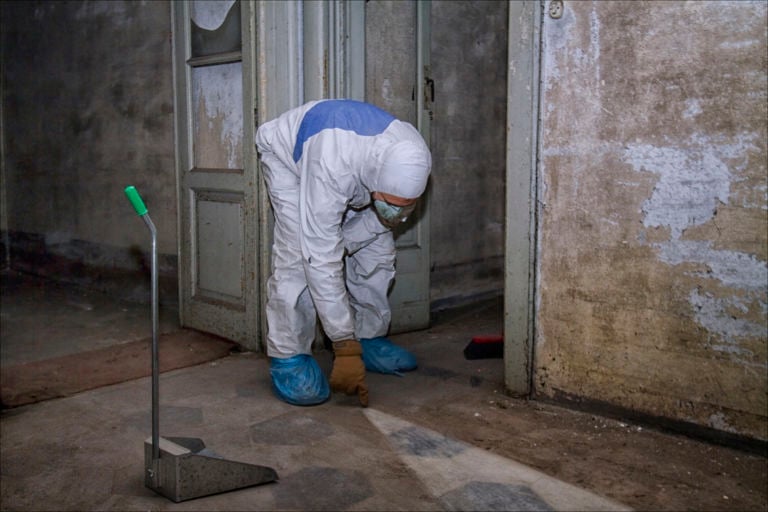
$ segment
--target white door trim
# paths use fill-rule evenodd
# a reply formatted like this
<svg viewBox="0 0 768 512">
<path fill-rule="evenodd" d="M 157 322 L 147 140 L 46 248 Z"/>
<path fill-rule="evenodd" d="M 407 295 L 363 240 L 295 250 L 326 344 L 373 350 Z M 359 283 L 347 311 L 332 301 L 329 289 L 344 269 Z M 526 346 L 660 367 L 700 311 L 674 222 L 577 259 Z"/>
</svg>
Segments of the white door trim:
<svg viewBox="0 0 768 512">
<path fill-rule="evenodd" d="M 529 395 L 532 391 L 534 359 L 537 228 L 536 222 L 539 112 L 539 88 L 540 42 L 542 5 L 541 0 L 528 0 L 520 2 L 509 2 L 507 128 L 506 222 L 505 260 L 504 343 L 505 385 L 510 393 L 521 396 Z"/>
</svg>

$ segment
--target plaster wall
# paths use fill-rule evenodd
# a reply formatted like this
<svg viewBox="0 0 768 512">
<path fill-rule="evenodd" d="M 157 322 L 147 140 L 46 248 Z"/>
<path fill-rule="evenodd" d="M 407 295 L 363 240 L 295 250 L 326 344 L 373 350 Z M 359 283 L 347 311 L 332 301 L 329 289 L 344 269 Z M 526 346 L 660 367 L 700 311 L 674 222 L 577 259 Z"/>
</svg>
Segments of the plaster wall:
<svg viewBox="0 0 768 512">
<path fill-rule="evenodd" d="M 170 8 L 165 1 L 115 1 L 103 2 L 2 1 L 2 31 L 4 227 L 8 236 L 13 267 L 98 286 L 109 275 L 148 267 L 149 237 L 145 224 L 138 219 L 124 195 L 123 187 L 134 184 L 143 196 L 158 230 L 161 273 L 175 276 L 177 232 L 173 137 Z"/>
<path fill-rule="evenodd" d="M 766 176 L 766 62 L 766 2 L 566 2 L 563 18 L 544 17 L 542 48 L 537 335 L 534 386 L 538 395 L 590 400 L 762 440 L 768 439 L 767 412 L 768 216 Z"/>
<path fill-rule="evenodd" d="M 506 2 L 435 2 L 431 6 L 431 76 L 435 83 L 431 140 L 433 159 L 433 176 L 430 201 L 431 211 L 431 296 L 436 308 L 503 293 L 504 215 L 506 155 L 506 75 L 508 8 Z"/>
</svg>

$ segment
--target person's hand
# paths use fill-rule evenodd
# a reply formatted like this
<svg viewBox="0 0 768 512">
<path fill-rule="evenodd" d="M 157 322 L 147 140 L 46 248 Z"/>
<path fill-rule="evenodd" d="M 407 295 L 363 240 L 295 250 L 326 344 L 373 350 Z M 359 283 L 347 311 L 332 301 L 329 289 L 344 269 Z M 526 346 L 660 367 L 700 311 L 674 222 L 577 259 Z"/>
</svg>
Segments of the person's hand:
<svg viewBox="0 0 768 512">
<path fill-rule="evenodd" d="M 365 379 L 365 368 L 361 357 L 362 353 L 362 347 L 358 341 L 352 339 L 335 342 L 333 344 L 335 356 L 332 370 L 330 378 L 330 383 L 331 389 L 335 392 L 343 392 L 349 395 L 357 394 L 361 405 L 366 408 L 368 404 L 368 389 Z"/>
</svg>

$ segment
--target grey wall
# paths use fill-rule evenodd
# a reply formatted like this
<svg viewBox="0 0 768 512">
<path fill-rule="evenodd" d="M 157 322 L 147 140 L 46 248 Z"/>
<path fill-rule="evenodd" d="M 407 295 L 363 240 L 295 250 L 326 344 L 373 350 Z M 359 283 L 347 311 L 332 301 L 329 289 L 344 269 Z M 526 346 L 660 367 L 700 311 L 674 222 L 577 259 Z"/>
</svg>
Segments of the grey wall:
<svg viewBox="0 0 768 512">
<path fill-rule="evenodd" d="M 131 183 L 143 194 L 157 228 L 164 284 L 175 277 L 176 245 L 176 192 L 174 175 L 170 19 L 169 3 L 160 1 L 58 2 L 2 2 L 3 160 L 3 227 L 10 243 L 10 259 L 15 268 L 93 286 L 114 289 L 117 282 L 121 292 L 132 296 L 136 271 L 146 270 L 149 239 L 144 223 L 133 213 L 122 190 Z"/>
<path fill-rule="evenodd" d="M 432 4 L 432 32 L 431 53 L 432 75 L 435 82 L 434 117 L 432 127 L 432 143 L 434 175 L 431 203 L 432 299 L 437 307 L 503 293 L 503 285 L 505 160 L 506 130 L 507 2 L 445 2 L 437 1 Z"/>
</svg>

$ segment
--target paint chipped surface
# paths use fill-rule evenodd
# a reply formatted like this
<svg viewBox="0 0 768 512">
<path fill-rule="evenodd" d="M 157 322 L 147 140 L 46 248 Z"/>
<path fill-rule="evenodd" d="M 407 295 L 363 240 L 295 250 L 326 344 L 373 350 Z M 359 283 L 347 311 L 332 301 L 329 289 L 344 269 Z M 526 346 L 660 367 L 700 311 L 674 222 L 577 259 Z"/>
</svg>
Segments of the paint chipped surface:
<svg viewBox="0 0 768 512">
<path fill-rule="evenodd" d="M 192 91 L 195 125 L 195 166 L 205 168 L 238 169 L 242 168 L 243 105 L 242 90 L 242 63 L 235 63 L 194 68 L 192 78 Z"/>
<path fill-rule="evenodd" d="M 717 351 L 736 355 L 750 352 L 739 346 L 739 339 L 759 337 L 765 333 L 765 324 L 737 318 L 727 312 L 731 308 L 746 312 L 744 295 L 755 302 L 760 310 L 766 311 L 765 291 L 768 280 L 768 264 L 753 255 L 736 251 L 714 249 L 712 240 L 690 240 L 683 238 L 687 229 L 713 221 L 719 205 L 730 205 L 730 185 L 745 169 L 751 153 L 759 151 L 757 134 L 741 133 L 730 143 L 716 143 L 706 136 L 695 136 L 687 148 L 673 147 L 658 147 L 647 144 L 628 145 L 623 158 L 638 172 L 651 172 L 659 177 L 652 194 L 642 205 L 643 225 L 650 228 L 663 227 L 670 228 L 670 240 L 649 245 L 658 250 L 658 257 L 661 262 L 675 266 L 690 263 L 702 264 L 705 269 L 686 272 L 704 281 L 715 280 L 721 285 L 744 293 L 725 298 L 699 292 L 700 281 L 688 297 L 696 321 L 717 341 L 710 346 Z"/>
<path fill-rule="evenodd" d="M 693 118 L 703 112 L 699 100 L 695 98 L 690 98 L 685 101 L 686 108 L 683 113 L 683 117 L 687 119 Z"/>
<path fill-rule="evenodd" d="M 746 166 L 751 152 L 759 150 L 755 143 L 759 136 L 755 133 L 741 133 L 732 142 L 719 143 L 704 135 L 697 135 L 691 139 L 688 147 L 657 146 L 649 144 L 629 144 L 623 157 L 636 171 L 651 172 L 659 176 L 659 180 L 655 187 L 652 196 L 643 204 L 643 224 L 647 227 L 668 226 L 672 231 L 672 239 L 678 239 L 687 228 L 705 223 L 714 218 L 718 203 L 728 204 L 731 182 Z M 735 172 L 731 172 L 731 160 Z"/>
<path fill-rule="evenodd" d="M 768 11 L 766 2 L 572 2 L 559 21 L 545 17 L 542 29 L 542 61 L 538 279 L 535 387 L 540 394 L 577 396 L 738 434 L 768 439 L 768 215 L 768 148 L 767 45 L 765 29 Z"/>
<path fill-rule="evenodd" d="M 720 352 L 738 355 L 755 355 L 750 351 L 742 346 L 737 342 L 741 338 L 761 337 L 765 332 L 765 326 L 759 323 L 736 317 L 735 313 L 745 313 L 749 311 L 749 306 L 745 300 L 737 297 L 726 299 L 716 297 L 710 293 L 703 293 L 695 289 L 689 294 L 689 301 L 693 308 L 697 322 L 705 328 L 716 339 L 722 340 L 720 344 L 711 344 L 712 349 Z M 765 362 L 754 365 L 764 368 Z M 765 312 L 765 302 L 759 308 Z M 748 360 L 743 364 L 751 364 Z"/>
</svg>

